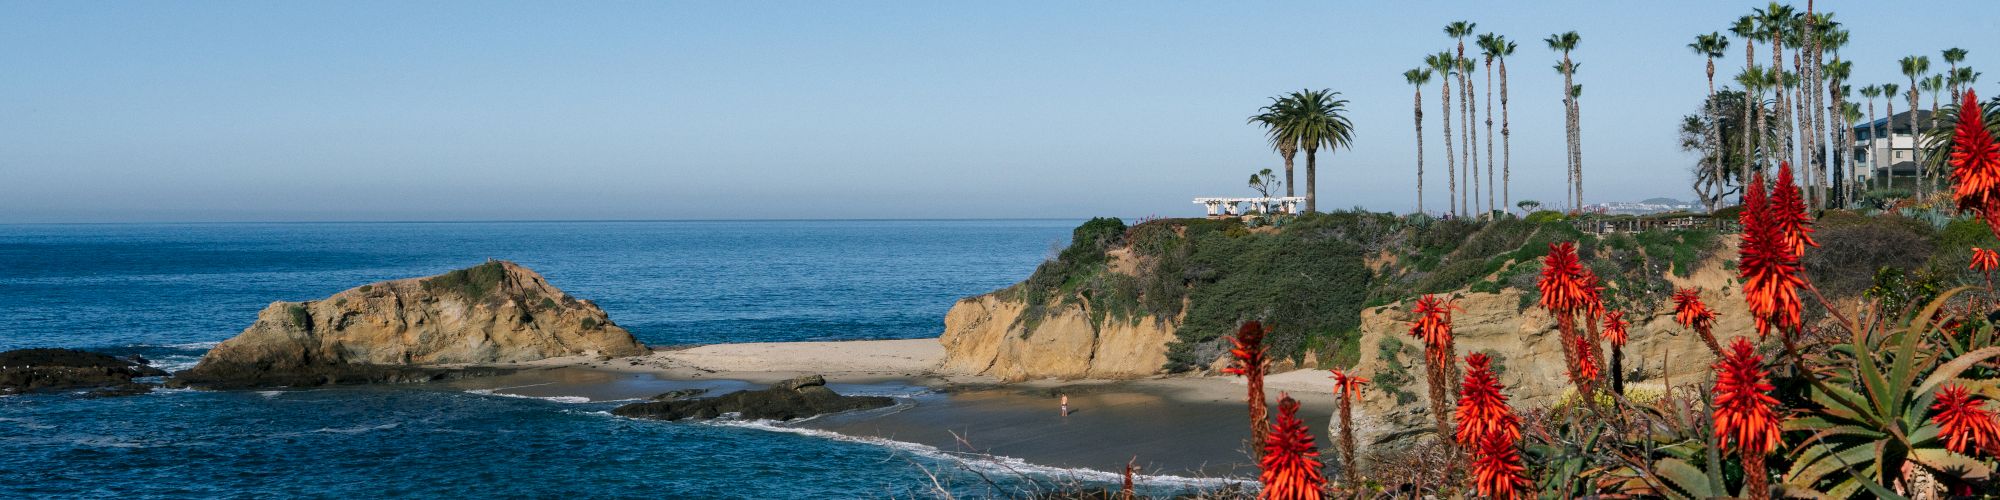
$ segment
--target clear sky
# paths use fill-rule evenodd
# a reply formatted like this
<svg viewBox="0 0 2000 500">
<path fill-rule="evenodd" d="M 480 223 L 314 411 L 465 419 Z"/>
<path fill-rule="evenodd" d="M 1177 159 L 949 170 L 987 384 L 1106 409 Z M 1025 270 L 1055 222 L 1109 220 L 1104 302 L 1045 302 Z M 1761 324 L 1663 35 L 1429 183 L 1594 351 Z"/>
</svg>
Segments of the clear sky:
<svg viewBox="0 0 2000 500">
<path fill-rule="evenodd" d="M 1245 118 L 1278 93 L 1308 87 L 1342 91 L 1357 129 L 1354 148 L 1320 157 L 1320 206 L 1405 212 L 1415 208 L 1412 91 L 1400 74 L 1451 43 L 1440 28 L 1460 18 L 1518 41 L 1510 75 L 1515 197 L 1559 201 L 1564 183 L 1560 82 L 1542 38 L 1558 31 L 1579 30 L 1587 201 L 1690 198 L 1687 169 L 1694 156 L 1677 150 L 1675 121 L 1700 107 L 1703 61 L 1684 47 L 1697 34 L 1721 29 L 1756 2 L 684 2 L 4 2 L 0 11 L 0 222 L 107 221 L 387 220 L 1185 216 L 1201 213 L 1191 197 L 1250 194 L 1242 183 L 1252 170 L 1282 165 Z M 1844 56 L 1855 62 L 1857 83 L 1903 82 L 1894 59 L 1944 49 L 1966 47 L 1970 66 L 2000 69 L 2000 43 L 1991 30 L 2000 2 L 1819 1 L 1854 32 Z M 1442 209 L 1444 172 L 1433 83 L 1425 89 L 1430 207 Z M 1717 78 L 1732 77 L 1742 64 L 1741 41 L 1734 39 Z"/>
</svg>

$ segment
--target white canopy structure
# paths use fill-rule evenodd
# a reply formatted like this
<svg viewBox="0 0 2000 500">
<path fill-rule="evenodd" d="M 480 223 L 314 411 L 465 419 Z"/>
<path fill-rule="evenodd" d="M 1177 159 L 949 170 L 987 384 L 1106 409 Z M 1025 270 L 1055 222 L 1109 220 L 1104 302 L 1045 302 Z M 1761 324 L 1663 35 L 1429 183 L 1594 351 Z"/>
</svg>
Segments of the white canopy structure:
<svg viewBox="0 0 2000 500">
<path fill-rule="evenodd" d="M 1193 199 L 1193 203 L 1205 205 L 1208 216 L 1212 218 L 1235 217 L 1253 211 L 1261 211 L 1269 206 L 1273 212 L 1294 215 L 1299 214 L 1299 206 L 1306 201 L 1306 197 L 1245 197 L 1241 198 L 1206 197 Z"/>
</svg>

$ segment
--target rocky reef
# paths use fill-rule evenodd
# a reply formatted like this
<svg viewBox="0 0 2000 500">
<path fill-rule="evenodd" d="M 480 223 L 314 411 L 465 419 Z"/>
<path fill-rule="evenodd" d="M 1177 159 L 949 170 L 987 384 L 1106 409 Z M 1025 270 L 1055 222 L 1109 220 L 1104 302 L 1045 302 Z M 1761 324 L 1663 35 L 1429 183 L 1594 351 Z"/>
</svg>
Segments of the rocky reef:
<svg viewBox="0 0 2000 500">
<path fill-rule="evenodd" d="M 134 382 L 135 378 L 163 376 L 168 373 L 150 366 L 142 357 L 123 358 L 97 353 L 65 349 L 48 349 L 44 348 L 0 352 L 0 394 L 94 388 L 93 396 L 108 396 L 142 394 L 150 391 L 153 385 Z"/>
<path fill-rule="evenodd" d="M 511 262 L 493 261 L 431 277 L 389 281 L 356 287 L 316 301 L 273 303 L 261 311 L 254 323 L 237 336 L 214 347 L 195 368 L 175 374 L 175 386 L 229 388 L 424 381 L 499 373 L 507 370 L 479 366 L 576 355 L 620 357 L 646 354 L 650 351 L 591 302 L 575 298 L 549 284 L 541 275 Z"/>
<path fill-rule="evenodd" d="M 789 420 L 830 413 L 886 407 L 894 403 L 893 398 L 877 396 L 843 396 L 826 387 L 823 376 L 813 375 L 792 379 L 767 389 L 751 391 L 739 391 L 712 398 L 692 399 L 679 399 L 629 404 L 613 409 L 613 415 L 664 420 L 711 419 L 731 414 L 743 419 Z"/>
</svg>

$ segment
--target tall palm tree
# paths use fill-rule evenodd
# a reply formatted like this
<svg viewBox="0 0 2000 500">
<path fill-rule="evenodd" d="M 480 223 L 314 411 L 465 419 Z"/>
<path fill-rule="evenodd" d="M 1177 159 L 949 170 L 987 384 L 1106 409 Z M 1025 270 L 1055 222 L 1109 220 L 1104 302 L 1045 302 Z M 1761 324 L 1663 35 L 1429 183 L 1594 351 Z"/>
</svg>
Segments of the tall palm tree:
<svg viewBox="0 0 2000 500">
<path fill-rule="evenodd" d="M 1909 80 L 1910 87 L 1908 97 L 1910 105 L 1907 119 L 1913 139 L 1912 150 L 1912 158 L 1919 171 L 1919 184 L 1916 191 L 1921 194 L 1927 194 L 1929 187 L 1929 176 L 1922 157 L 1922 149 L 1915 144 L 1914 139 L 1922 136 L 1917 117 L 1917 110 L 1921 107 L 1919 80 L 1925 78 L 1929 71 L 1929 60 L 1927 56 L 1907 56 L 1899 60 L 1900 70 Z"/>
<path fill-rule="evenodd" d="M 1930 95 L 1932 116 L 1935 117 L 1939 116 L 1939 92 L 1949 91 L 1943 74 L 1933 74 L 1922 82 L 1923 91 Z"/>
<path fill-rule="evenodd" d="M 1415 68 L 1406 71 L 1403 75 L 1408 83 L 1414 86 L 1414 101 L 1413 110 L 1415 126 L 1417 151 L 1416 177 L 1418 214 L 1425 213 L 1424 203 L 1423 176 L 1423 136 L 1422 129 L 1423 117 L 1421 92 L 1424 85 L 1428 84 L 1434 73 L 1430 68 Z"/>
<path fill-rule="evenodd" d="M 1563 33 L 1553 34 L 1544 40 L 1550 49 L 1562 53 L 1562 58 L 1557 70 L 1564 76 L 1563 91 L 1566 115 L 1568 119 L 1569 166 L 1571 183 L 1570 190 L 1572 210 L 1580 210 L 1582 205 L 1581 159 L 1579 151 L 1580 142 L 1577 129 L 1577 124 L 1579 115 L 1576 96 L 1577 92 L 1573 77 L 1577 66 L 1571 59 L 1570 54 L 1580 42 L 1580 36 L 1575 30 Z"/>
<path fill-rule="evenodd" d="M 1454 60 L 1461 96 L 1460 104 L 1461 134 L 1465 139 L 1465 147 L 1461 150 L 1460 162 L 1465 167 L 1461 172 L 1465 179 L 1466 191 L 1461 191 L 1459 203 L 1467 214 L 1475 212 L 1476 208 L 1467 202 L 1468 192 L 1476 193 L 1477 189 L 1474 183 L 1476 166 L 1473 159 L 1476 142 L 1472 130 L 1470 106 L 1471 96 L 1471 82 L 1469 73 L 1464 71 L 1465 47 L 1464 38 L 1473 34 L 1476 24 L 1469 21 L 1455 21 L 1444 27 L 1445 34 L 1457 41 Z"/>
<path fill-rule="evenodd" d="M 1272 97 L 1272 103 L 1261 108 L 1258 114 L 1249 117 L 1248 122 L 1263 127 L 1272 148 L 1278 152 L 1284 160 L 1286 197 L 1294 197 L 1294 162 L 1298 149 L 1298 140 L 1292 134 L 1296 131 L 1289 126 L 1296 118 L 1298 107 L 1288 96 Z"/>
<path fill-rule="evenodd" d="M 1706 73 L 1708 84 L 1708 99 L 1706 105 L 1710 123 L 1708 134 L 1708 143 L 1713 147 L 1720 147 L 1720 138 L 1715 136 L 1719 133 L 1720 118 L 1715 115 L 1715 59 L 1723 56 L 1729 42 L 1728 38 L 1717 31 L 1704 35 L 1697 35 L 1695 42 L 1688 45 L 1689 49 L 1706 59 Z M 1722 154 L 1718 151 L 1708 151 L 1711 168 L 1719 189 L 1724 186 L 1721 162 Z M 1717 208 L 1712 201 L 1707 210 L 1713 211 Z M 1715 199 L 1720 200 L 1719 194 Z"/>
<path fill-rule="evenodd" d="M 1787 109 L 1785 80 L 1783 76 L 1783 48 L 1787 33 L 1796 26 L 1796 15 L 1793 7 L 1772 1 L 1766 8 L 1754 9 L 1759 29 L 1763 34 L 1764 39 L 1771 45 L 1772 62 L 1770 69 L 1779 75 L 1771 81 L 1773 93 L 1777 98 L 1776 109 L 1781 113 Z M 1789 122 L 1790 114 L 1786 113 L 1777 120 L 1785 140 L 1777 144 L 1786 148 L 1779 157 L 1792 157 L 1789 141 L 1791 128 Z"/>
<path fill-rule="evenodd" d="M 1502 206 L 1512 206 L 1510 189 L 1511 177 L 1511 150 L 1508 105 L 1508 84 L 1506 59 L 1513 54 L 1517 47 L 1516 43 L 1506 40 L 1502 37 L 1496 37 L 1500 39 L 1496 44 L 1496 54 L 1499 61 L 1500 85 L 1500 99 L 1502 114 L 1501 132 L 1503 160 L 1502 165 Z"/>
<path fill-rule="evenodd" d="M 1958 64 L 1964 60 L 1968 53 L 1965 49 L 1954 47 L 1942 50 L 1942 59 L 1950 65 L 1951 74 L 1955 77 L 1958 75 L 1959 69 Z M 1954 103 L 1959 102 L 1961 94 L 1961 88 L 1955 80 L 1950 90 L 1950 94 Z"/>
<path fill-rule="evenodd" d="M 1868 85 L 1860 88 L 1860 95 L 1868 100 L 1868 123 L 1870 127 L 1870 141 L 1869 155 L 1871 166 L 1880 162 L 1875 156 L 1873 143 L 1880 138 L 1879 128 L 1876 126 L 1875 99 L 1883 95 L 1881 86 L 1875 85 Z M 1871 182 L 1874 175 L 1871 171 Z"/>
<path fill-rule="evenodd" d="M 1758 30 L 1753 16 L 1746 15 L 1738 18 L 1731 26 L 1730 31 L 1744 41 L 1746 63 L 1745 72 L 1736 79 L 1742 83 L 1746 77 L 1755 80 L 1761 76 L 1761 70 L 1757 69 L 1754 59 L 1755 51 L 1755 41 L 1762 37 L 1762 32 Z M 1739 180 L 1746 182 L 1751 178 L 1751 170 L 1756 157 L 1753 149 L 1756 143 L 1751 141 L 1753 128 L 1745 126 L 1743 130 L 1744 163 L 1741 167 Z M 1751 124 L 1753 111 L 1762 111 L 1761 98 L 1750 102 L 1755 104 L 1744 106 L 1744 124 Z M 1746 98 L 1754 94 L 1746 83 Z M 1764 130 L 1762 122 L 1758 124 L 1755 130 Z"/>
<path fill-rule="evenodd" d="M 1953 98 L 1954 103 L 1962 100 L 1963 90 L 1975 83 L 1980 73 L 1976 71 L 1971 67 L 1960 67 L 1952 70 L 1949 77 L 1949 84 L 1952 90 Z"/>
<path fill-rule="evenodd" d="M 1852 142 L 1846 140 L 1852 128 L 1851 120 L 1845 119 L 1847 106 L 1845 100 L 1850 88 L 1844 83 L 1851 73 L 1851 63 L 1840 59 L 1836 56 L 1834 60 L 1821 70 L 1827 78 L 1830 85 L 1828 96 L 1837 112 L 1829 125 L 1842 128 L 1835 136 L 1841 139 L 1832 149 L 1835 153 L 1831 156 L 1833 169 L 1831 177 L 1836 185 L 1834 191 L 1839 201 L 1834 203 L 1829 200 L 1829 206 L 1837 206 L 1851 200 L 1852 178 L 1843 179 L 1842 175 L 1845 164 L 1845 152 Z"/>
<path fill-rule="evenodd" d="M 1893 134 L 1894 103 L 1899 96 L 1898 92 L 1900 87 L 1898 83 L 1886 83 L 1881 86 L 1885 97 L 1885 122 L 1885 130 L 1886 136 L 1882 136 L 1887 140 L 1886 146 L 1888 159 L 1885 167 L 1889 169 L 1885 178 L 1885 188 L 1893 189 L 1893 168 L 1895 164 L 1894 157 Z"/>
<path fill-rule="evenodd" d="M 1476 43 L 1483 57 L 1486 77 L 1486 115 L 1483 121 L 1486 128 L 1486 166 L 1485 171 L 1487 175 L 1487 214 L 1496 213 L 1496 197 L 1494 177 L 1494 146 L 1495 138 L 1493 132 L 1493 65 L 1497 56 L 1498 44 L 1503 43 L 1504 39 L 1494 33 L 1487 33 L 1479 36 Z"/>
<path fill-rule="evenodd" d="M 1467 154 L 1467 168 L 1462 171 L 1470 176 L 1466 184 L 1471 195 L 1471 203 L 1467 209 L 1468 213 L 1477 216 L 1481 202 L 1478 168 L 1479 164 L 1477 128 L 1473 123 L 1477 118 L 1477 107 L 1475 103 L 1471 77 L 1477 67 L 1472 59 L 1460 57 L 1459 62 L 1459 71 L 1461 75 L 1461 92 L 1463 96 L 1461 107 L 1463 120 L 1462 128 L 1466 133 L 1464 150 Z"/>
<path fill-rule="evenodd" d="M 1426 56 L 1425 61 L 1433 70 L 1440 80 L 1441 117 L 1446 159 L 1448 167 L 1448 197 L 1450 208 L 1449 214 L 1460 215 L 1460 208 L 1457 184 L 1456 157 L 1454 156 L 1450 118 L 1451 110 L 1451 80 L 1457 69 L 1456 59 L 1448 51 Z"/>
<path fill-rule="evenodd" d="M 1319 148 L 1326 147 L 1331 155 L 1340 148 L 1350 148 L 1352 140 L 1352 125 L 1345 113 L 1348 101 L 1339 98 L 1340 93 L 1322 89 L 1318 90 L 1303 90 L 1293 93 L 1291 97 L 1298 107 L 1297 121 L 1290 124 L 1299 146 L 1306 154 L 1306 182 L 1305 195 L 1307 212 L 1316 212 L 1316 153 Z"/>
<path fill-rule="evenodd" d="M 1738 180 L 1745 182 L 1750 179 L 1753 167 L 1757 170 L 1762 170 L 1768 159 L 1771 130 L 1767 124 L 1768 116 L 1767 108 L 1763 93 L 1769 86 L 1769 73 L 1762 68 L 1753 65 L 1750 69 L 1738 75 L 1735 80 L 1745 89 L 1745 124 L 1755 123 L 1754 134 L 1749 130 L 1744 131 L 1745 153 L 1742 175 Z"/>
<path fill-rule="evenodd" d="M 1852 87 L 1843 86 L 1842 91 L 1843 97 L 1840 101 L 1843 130 L 1843 139 L 1841 152 L 1837 156 L 1846 167 L 1848 179 L 1845 187 L 1846 195 L 1842 198 L 1841 203 L 1846 206 L 1851 206 L 1861 192 L 1859 184 L 1860 180 L 1856 166 L 1852 164 L 1851 150 L 1855 142 L 1855 123 L 1861 119 L 1859 103 L 1847 102 L 1844 98 L 1847 91 Z"/>
</svg>

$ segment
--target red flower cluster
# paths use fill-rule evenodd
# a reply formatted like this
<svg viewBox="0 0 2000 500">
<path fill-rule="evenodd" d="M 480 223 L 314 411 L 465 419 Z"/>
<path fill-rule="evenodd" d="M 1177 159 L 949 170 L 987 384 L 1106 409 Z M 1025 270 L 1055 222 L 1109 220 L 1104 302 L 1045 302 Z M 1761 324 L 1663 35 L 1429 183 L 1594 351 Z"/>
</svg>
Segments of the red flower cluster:
<svg viewBox="0 0 2000 500">
<path fill-rule="evenodd" d="M 1956 202 L 1960 210 L 1972 212 L 1987 219 L 1990 226 L 2000 221 L 2000 217 L 1996 217 L 1996 203 L 2000 203 L 2000 145 L 1996 145 L 1994 137 L 1987 131 L 1984 123 L 1983 108 L 1979 103 L 1974 92 L 1969 91 L 1964 94 L 1954 135 L 1953 149 L 1949 158 Z"/>
<path fill-rule="evenodd" d="M 1761 367 L 1762 357 L 1754 353 L 1754 347 L 1746 338 L 1738 337 L 1731 343 L 1729 353 L 1713 366 L 1716 371 L 1714 419 L 1716 436 L 1722 443 L 1724 449 L 1738 449 L 1760 455 L 1772 452 L 1779 441 L 1779 419 L 1774 409 L 1778 401 L 1768 394 L 1773 388 L 1766 378 L 1767 372 Z"/>
<path fill-rule="evenodd" d="M 1450 309 L 1457 307 L 1449 301 L 1439 299 L 1429 294 L 1419 298 L 1415 311 L 1420 317 L 1412 323 L 1408 334 L 1419 339 L 1426 345 L 1427 360 L 1433 363 L 1450 363 L 1452 336 L 1452 329 L 1450 317 Z"/>
<path fill-rule="evenodd" d="M 2000 455 L 2000 421 L 1996 421 L 1995 414 L 1984 408 L 1985 400 L 1977 399 L 1963 385 L 1951 384 L 1936 393 L 1936 401 L 1930 408 L 1939 412 L 1930 419 L 1940 427 L 1940 435 L 1946 442 L 1947 448 L 1954 452 L 1968 454 L 1973 450 L 1981 451 L 1990 455 Z"/>
<path fill-rule="evenodd" d="M 1684 288 L 1677 291 L 1672 297 L 1675 304 L 1675 320 L 1683 326 L 1690 327 L 1700 331 L 1707 331 L 1711 329 L 1716 315 L 1702 303 L 1698 289 Z"/>
<path fill-rule="evenodd" d="M 1807 246 L 1819 246 L 1811 237 L 1811 224 L 1800 189 L 1796 186 L 1793 172 L 1788 162 L 1782 162 L 1770 202 L 1770 223 L 1774 225 L 1781 239 L 1779 247 L 1790 250 L 1795 257 L 1802 257 Z"/>
<path fill-rule="evenodd" d="M 1592 343 L 1588 337 L 1583 335 L 1572 335 L 1571 340 L 1576 359 L 1573 373 L 1580 381 L 1586 384 L 1598 380 L 1600 373 Z"/>
<path fill-rule="evenodd" d="M 1347 373 L 1339 369 L 1330 369 L 1335 385 L 1335 394 L 1340 396 L 1346 398 L 1358 393 L 1361 384 L 1369 382 L 1369 379 Z"/>
<path fill-rule="evenodd" d="M 1550 243 L 1549 251 L 1544 260 L 1544 266 L 1538 286 L 1540 293 L 1540 305 L 1559 317 L 1588 307 L 1595 296 L 1595 281 L 1582 266 L 1577 254 L 1574 242 Z"/>
<path fill-rule="evenodd" d="M 1260 479 L 1263 485 L 1262 499 L 1302 500 L 1322 498 L 1322 490 L 1325 480 L 1320 471 L 1322 465 L 1316 458 L 1319 453 L 1314 446 L 1315 442 L 1305 423 L 1296 416 L 1300 403 L 1281 392 L 1276 427 L 1265 440 Z"/>
<path fill-rule="evenodd" d="M 1760 173 L 1755 175 L 1746 190 L 1740 220 L 1743 229 L 1739 266 L 1746 301 L 1761 337 L 1774 327 L 1787 331 L 1802 325 L 1800 287 L 1806 284 L 1800 276 L 1802 269 L 1799 258 L 1804 245 L 1810 244 L 1810 238 L 1804 233 L 1803 211 L 1781 200 L 1766 200 L 1765 183 Z M 1790 170 L 1788 164 L 1780 170 L 1786 180 L 1781 182 L 1778 190 L 1782 193 L 1796 188 L 1787 189 Z"/>
<path fill-rule="evenodd" d="M 1231 353 L 1233 361 L 1221 371 L 1233 375 L 1250 376 L 1254 373 L 1261 374 L 1266 363 L 1266 347 L 1262 345 L 1264 330 L 1259 322 L 1251 321 L 1243 324 L 1235 336 L 1230 338 L 1232 345 Z"/>
<path fill-rule="evenodd" d="M 2000 267 L 2000 253 L 1993 250 L 1974 247 L 1972 249 L 1973 254 L 1969 267 L 1970 270 L 1983 272 L 1990 272 Z"/>
<path fill-rule="evenodd" d="M 1507 398 L 1501 391 L 1504 387 L 1498 380 L 1491 367 L 1491 359 L 1484 354 L 1475 353 L 1465 357 L 1469 369 L 1460 389 L 1461 396 L 1455 414 L 1457 429 L 1453 436 L 1456 442 L 1467 447 L 1473 447 L 1489 437 L 1498 437 L 1511 444 L 1521 437 L 1520 421 L 1507 402 Z"/>
<path fill-rule="evenodd" d="M 1610 341 L 1614 347 L 1622 347 L 1628 342 L 1628 325 L 1622 318 L 1624 312 L 1615 310 L 1607 312 L 1604 316 L 1602 335 Z"/>
<path fill-rule="evenodd" d="M 1474 485 L 1479 494 L 1488 498 L 1508 500 L 1525 497 L 1521 492 L 1533 484 L 1524 477 L 1525 468 L 1521 458 L 1512 441 L 1491 438 L 1481 442 L 1473 465 Z"/>
</svg>

